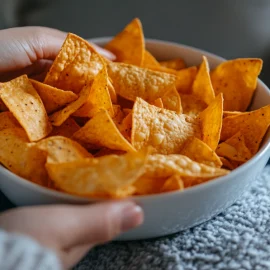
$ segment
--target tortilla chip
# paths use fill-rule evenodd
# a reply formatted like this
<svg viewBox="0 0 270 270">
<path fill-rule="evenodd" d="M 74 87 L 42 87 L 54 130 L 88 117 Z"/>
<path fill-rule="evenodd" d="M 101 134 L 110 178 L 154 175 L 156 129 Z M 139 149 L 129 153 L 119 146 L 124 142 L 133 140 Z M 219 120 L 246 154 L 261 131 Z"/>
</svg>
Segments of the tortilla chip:
<svg viewBox="0 0 270 270">
<path fill-rule="evenodd" d="M 196 116 L 202 112 L 203 110 L 207 108 L 207 106 L 204 102 L 194 95 L 188 94 L 180 94 L 182 111 L 185 114 L 192 116 Z"/>
<path fill-rule="evenodd" d="M 142 66 L 146 68 L 149 66 L 155 66 L 159 67 L 160 65 L 159 63 L 155 58 L 149 51 L 145 50 L 144 53 L 144 59 L 143 64 Z"/>
<path fill-rule="evenodd" d="M 199 139 L 194 137 L 186 143 L 183 149 L 179 154 L 184 155 L 188 157 L 192 160 L 209 166 L 220 168 L 222 165 L 222 163 L 216 153 L 205 143 Z"/>
<path fill-rule="evenodd" d="M 41 99 L 48 114 L 49 114 L 74 101 L 79 97 L 71 91 L 65 91 L 42 83 L 37 81 L 33 80 L 30 79 L 30 81 L 38 93 Z"/>
<path fill-rule="evenodd" d="M 203 57 L 203 61 L 200 66 L 194 81 L 192 85 L 192 93 L 199 99 L 204 102 L 208 105 L 215 99 L 215 93 L 212 85 L 210 76 L 209 71 L 209 65 L 206 57 L 204 55 Z"/>
<path fill-rule="evenodd" d="M 234 167 L 229 160 L 223 157 L 220 157 L 220 159 L 222 163 L 222 168 L 229 169 L 229 170 L 233 170 L 234 168 Z"/>
<path fill-rule="evenodd" d="M 50 134 L 50 136 L 65 136 L 63 137 L 71 138 L 74 133 L 80 129 L 80 127 L 73 118 L 68 118 L 62 125 L 58 126 L 54 126 L 52 131 Z"/>
<path fill-rule="evenodd" d="M 187 157 L 182 155 L 177 154 L 167 155 L 156 154 L 149 156 L 147 162 L 144 176 L 151 178 L 157 177 L 158 178 L 165 178 L 170 177 L 175 174 L 185 177 L 195 177 L 211 179 L 217 177 L 225 175 L 230 172 L 226 170 L 210 166 L 193 161 Z"/>
<path fill-rule="evenodd" d="M 225 118 L 229 116 L 233 116 L 242 114 L 242 112 L 236 111 L 223 111 L 223 118 Z"/>
<path fill-rule="evenodd" d="M 178 190 L 179 191 L 184 189 L 184 183 L 182 179 L 179 175 L 175 174 L 176 175 L 173 175 L 169 178 L 168 178 L 164 184 L 161 189 L 161 192 L 167 192 L 174 191 Z"/>
<path fill-rule="evenodd" d="M 56 164 L 47 164 L 46 167 L 50 177 L 58 187 L 67 192 L 83 196 L 89 196 L 99 194 L 108 194 L 113 197 L 123 197 L 123 190 L 129 187 L 141 176 L 144 171 L 144 167 L 147 157 L 145 154 L 138 152 L 132 152 L 121 156 L 111 155 L 93 159 L 88 159 L 66 163 Z"/>
<path fill-rule="evenodd" d="M 122 110 L 120 106 L 118 105 L 113 105 L 113 109 L 114 113 L 113 115 L 114 115 L 112 119 L 118 128 L 119 124 L 120 126 L 122 122 L 125 117 L 125 115 Z"/>
<path fill-rule="evenodd" d="M 132 121 L 132 113 L 129 113 L 122 121 L 120 125 L 118 126 L 119 130 L 124 137 L 130 142 L 131 140 Z"/>
<path fill-rule="evenodd" d="M 182 109 L 180 96 L 175 87 L 174 88 L 165 93 L 161 100 L 162 100 L 163 107 L 168 110 L 170 110 L 174 111 L 179 114 L 182 113 Z"/>
<path fill-rule="evenodd" d="M 93 80 L 93 79 L 103 67 L 104 63 L 101 56 L 96 53 L 94 48 L 85 40 L 75 35 L 76 34 L 69 33 L 59 53 L 49 71 L 43 83 L 59 88 L 60 89 L 73 91 L 75 93 L 79 93 L 85 85 Z"/>
<path fill-rule="evenodd" d="M 150 103 L 151 105 L 155 105 L 155 106 L 160 108 L 164 108 L 163 103 L 161 98 L 159 98 Z"/>
<path fill-rule="evenodd" d="M 82 160 L 86 158 L 91 158 L 92 156 L 89 152 L 76 142 L 68 138 L 61 136 L 53 136 L 48 138 L 47 138 L 37 143 L 37 147 L 47 153 L 47 163 L 59 163 L 70 162 L 78 160 Z"/>
<path fill-rule="evenodd" d="M 129 100 L 135 101 L 136 97 L 140 97 L 147 101 L 151 102 L 158 98 L 162 97 L 167 91 L 173 88 L 176 80 L 175 76 L 170 74 L 159 72 L 154 71 L 134 66 L 121 63 L 110 63 L 108 66 L 108 73 L 113 82 L 113 85 L 118 95 L 119 95 Z"/>
<path fill-rule="evenodd" d="M 79 95 L 78 99 L 71 103 L 61 110 L 54 113 L 50 116 L 50 120 L 53 126 L 59 126 L 63 124 L 67 119 L 83 105 L 87 102 L 91 91 L 92 85 L 92 83 L 88 83 L 90 84 L 86 84 L 86 85 L 79 94 Z"/>
<path fill-rule="evenodd" d="M 110 95 L 111 101 L 113 104 L 117 104 L 117 95 L 115 90 L 110 79 L 108 77 L 108 90 Z"/>
<path fill-rule="evenodd" d="M 31 142 L 32 141 L 36 141 L 41 139 L 47 136 L 51 131 L 52 127 L 48 119 L 47 113 L 41 100 L 38 94 L 25 74 L 23 75 L 3 84 L 0 91 L 0 95 L 2 100 L 25 130 Z"/>
<path fill-rule="evenodd" d="M 158 108 L 158 107 L 151 105 L 138 97 L 133 108 L 133 116 L 132 123 L 133 123 L 131 139 L 132 145 L 138 150 L 151 146 L 154 148 L 154 152 L 159 153 L 166 154 L 179 153 L 181 150 L 185 142 L 190 138 L 194 136 L 199 137 L 201 136 L 198 122 L 196 118 L 193 118 L 183 114 L 178 114 L 172 111 Z"/>
<path fill-rule="evenodd" d="M 21 126 L 17 120 L 16 119 L 11 112 L 4 112 L 0 113 L 0 131 L 5 129 L 14 128 L 20 128 Z"/>
<path fill-rule="evenodd" d="M 250 112 L 241 113 L 240 115 L 230 116 L 223 119 L 223 124 L 221 134 L 221 138 L 220 136 L 221 141 L 225 141 L 230 138 L 238 132 L 240 131 L 244 137 L 245 143 L 247 147 L 250 151 L 252 155 L 256 154 L 259 148 L 261 142 L 270 124 L 270 105 L 261 108 Z"/>
<path fill-rule="evenodd" d="M 181 58 L 177 58 L 173 59 L 164 61 L 161 61 L 159 62 L 161 66 L 171 69 L 178 70 L 186 68 L 186 64 L 184 60 Z"/>
<path fill-rule="evenodd" d="M 236 161 L 245 162 L 251 158 L 252 156 L 250 150 L 246 147 L 245 140 L 244 136 L 242 134 L 240 130 L 239 132 L 224 142 L 218 145 L 216 152 L 218 155 L 227 158 L 227 159 Z"/>
<path fill-rule="evenodd" d="M 116 61 L 141 66 L 143 62 L 145 48 L 144 39 L 144 35 L 140 19 L 136 18 L 130 22 L 123 30 L 123 31 L 116 35 L 105 47 L 107 49 L 116 55 Z"/>
<path fill-rule="evenodd" d="M 227 61 L 222 63 L 218 66 L 211 72 L 211 76 L 212 84 L 216 94 L 223 93 L 224 97 L 224 110 L 235 111 L 245 111 L 248 107 L 251 101 L 252 97 L 257 85 L 257 79 L 261 71 L 262 67 L 262 60 L 254 58 L 244 58 L 242 59 L 238 59 Z"/>
<path fill-rule="evenodd" d="M 215 150 L 219 142 L 222 125 L 223 105 L 223 97 L 221 92 L 215 99 L 204 111 L 200 113 L 199 117 L 202 133 L 202 141 L 203 141 L 213 150 Z"/>
<path fill-rule="evenodd" d="M 104 65 L 104 67 L 98 74 L 94 79 L 94 81 L 93 81 L 88 99 L 82 107 L 77 110 L 74 114 L 74 116 L 85 117 L 92 117 L 96 114 L 101 110 L 107 110 L 110 115 L 114 114 L 112 106 L 112 104 L 110 96 L 108 89 L 108 77 L 106 68 Z"/>
<path fill-rule="evenodd" d="M 42 150 L 36 148 L 34 143 L 29 143 L 28 137 L 25 131 L 21 128 L 11 128 L 0 131 L 0 162 L 8 169 L 12 172 L 20 176 L 33 182 L 41 185 L 46 186 L 48 178 L 47 173 L 45 169 L 46 155 Z"/>
<path fill-rule="evenodd" d="M 187 68 L 177 71 L 176 74 L 177 78 L 176 83 L 175 85 L 178 92 L 184 94 L 191 94 L 192 85 L 195 79 L 197 72 L 197 67 L 195 66 Z"/>
<path fill-rule="evenodd" d="M 78 131 L 72 137 L 83 145 L 87 144 L 87 148 L 94 149 L 98 149 L 104 147 L 117 150 L 121 150 L 129 152 L 130 151 L 136 151 L 133 147 L 123 136 L 117 128 L 107 111 L 100 111 L 91 119 Z"/>
<path fill-rule="evenodd" d="M 135 188 L 135 194 L 138 195 L 143 195 L 160 193 L 163 186 L 166 181 L 166 178 L 151 178 L 143 176 L 141 176 L 133 185 Z"/>
<path fill-rule="evenodd" d="M 108 155 L 122 155 L 126 153 L 125 151 L 115 150 L 107 148 L 103 148 L 101 149 L 96 153 L 95 153 L 94 157 L 97 158 L 95 157 L 100 157 Z"/>
</svg>

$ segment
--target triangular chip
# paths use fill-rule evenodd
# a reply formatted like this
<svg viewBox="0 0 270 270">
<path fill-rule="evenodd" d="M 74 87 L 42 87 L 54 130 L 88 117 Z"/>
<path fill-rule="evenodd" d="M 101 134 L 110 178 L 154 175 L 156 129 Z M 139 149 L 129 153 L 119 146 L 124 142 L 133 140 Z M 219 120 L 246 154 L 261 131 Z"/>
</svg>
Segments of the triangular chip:
<svg viewBox="0 0 270 270">
<path fill-rule="evenodd" d="M 73 138 L 84 145 L 87 145 L 87 148 L 98 149 L 104 147 L 117 150 L 130 151 L 135 151 L 131 144 L 126 140 L 117 128 L 107 111 L 102 111 L 98 113 L 91 119 L 78 131 L 74 134 Z"/>
<path fill-rule="evenodd" d="M 238 59 L 227 61 L 221 64 L 214 69 L 211 73 L 211 78 L 212 84 L 216 94 L 223 93 L 224 97 L 224 110 L 235 111 L 245 111 L 249 105 L 252 97 L 257 85 L 257 79 L 261 71 L 262 67 L 262 59 L 242 58 L 244 59 Z"/>
<path fill-rule="evenodd" d="M 94 79 L 93 81 L 88 99 L 82 107 L 77 110 L 74 114 L 75 116 L 84 117 L 92 117 L 101 110 L 107 110 L 111 116 L 112 114 L 113 116 L 113 111 L 112 104 L 109 92 L 108 91 L 108 77 L 106 68 L 104 65 L 104 67 L 98 74 Z"/>
<path fill-rule="evenodd" d="M 172 69 L 177 70 L 183 69 L 186 68 L 186 64 L 185 61 L 181 58 L 177 58 L 173 59 L 164 61 L 161 61 L 159 62 L 161 66 Z"/>
<path fill-rule="evenodd" d="M 161 189 L 161 192 L 167 192 L 174 191 L 178 190 L 179 191 L 184 189 L 184 183 L 180 175 L 174 174 L 176 175 L 173 175 L 169 178 L 168 178 L 164 184 Z"/>
<path fill-rule="evenodd" d="M 108 90 L 110 95 L 111 101 L 114 105 L 115 104 L 117 103 L 117 95 L 115 90 L 109 77 L 108 80 Z"/>
<path fill-rule="evenodd" d="M 140 97 L 150 102 L 156 99 L 161 97 L 169 90 L 173 88 L 176 80 L 175 76 L 170 74 L 154 71 L 134 66 L 121 63 L 113 63 L 113 62 L 108 65 L 108 73 L 113 82 L 113 85 L 117 93 L 118 94 L 126 99 L 130 100 L 135 101 L 136 97 Z"/>
<path fill-rule="evenodd" d="M 209 166 L 193 161 L 187 157 L 182 155 L 177 154 L 167 155 L 156 154 L 154 155 L 150 155 L 147 162 L 144 176 L 149 177 L 158 177 L 156 178 L 170 177 L 176 173 L 180 176 L 187 177 L 212 178 L 218 177 L 224 175 L 228 173 L 226 170 Z"/>
<path fill-rule="evenodd" d="M 74 133 L 80 129 L 80 127 L 73 118 L 68 118 L 62 125 L 58 126 L 54 126 L 52 132 L 48 135 L 53 136 L 63 136 L 69 138 L 71 138 Z"/>
<path fill-rule="evenodd" d="M 142 26 L 140 20 L 136 18 L 130 22 L 123 30 L 123 31 L 116 35 L 105 47 L 105 48 L 109 50 L 116 55 L 117 58 L 116 61 L 141 66 L 143 62 L 144 52 L 144 36 Z"/>
<path fill-rule="evenodd" d="M 137 98 L 133 108 L 133 116 L 132 123 L 133 123 L 131 140 L 134 147 L 138 150 L 143 149 L 149 146 L 153 147 L 155 152 L 165 154 L 179 153 L 185 142 L 193 136 L 200 137 L 200 131 L 197 119 L 183 114 L 178 114 L 173 111 L 162 109 L 150 104 L 139 98 Z"/>
<path fill-rule="evenodd" d="M 89 96 L 91 91 L 92 83 L 87 83 L 89 84 L 86 84 L 79 94 L 79 95 L 78 99 L 71 103 L 61 110 L 54 113 L 50 116 L 50 120 L 53 126 L 59 126 L 61 125 L 75 112 L 83 105 L 87 102 Z"/>
<path fill-rule="evenodd" d="M 197 68 L 196 66 L 192 66 L 192 67 L 187 68 L 177 71 L 176 74 L 177 78 L 176 83 L 175 85 L 178 92 L 181 93 L 186 94 L 190 94 L 191 92 L 192 85 L 197 73 Z"/>
<path fill-rule="evenodd" d="M 25 130 L 27 134 L 30 141 L 36 141 L 41 139 L 47 136 L 51 132 L 52 128 L 47 115 L 46 111 L 42 102 L 37 92 L 29 80 L 26 75 L 23 75 L 3 84 L 0 90 L 0 95 L 2 100 Z"/>
<path fill-rule="evenodd" d="M 202 140 L 207 144 L 208 144 L 211 149 L 215 150 L 219 142 L 222 125 L 223 105 L 223 97 L 221 92 L 215 99 L 203 112 L 201 112 L 199 116 L 202 133 Z"/>
<path fill-rule="evenodd" d="M 164 106 L 161 98 L 159 98 L 150 103 L 151 105 L 155 105 L 155 106 L 160 108 L 164 108 Z"/>
<path fill-rule="evenodd" d="M 21 126 L 12 113 L 7 111 L 8 112 L 4 112 L 0 113 L 0 131 L 4 129 L 13 128 L 20 128 Z"/>
<path fill-rule="evenodd" d="M 233 116 L 242 114 L 242 112 L 236 111 L 223 111 L 223 118 L 225 118 L 229 116 Z"/>
<path fill-rule="evenodd" d="M 76 34 L 69 33 L 58 55 L 54 61 L 52 66 L 45 79 L 44 83 L 65 90 L 69 90 L 74 92 L 79 93 L 83 87 L 97 75 L 104 65 L 104 63 L 101 56 L 96 53 L 94 48 L 85 40 L 75 35 Z"/>
<path fill-rule="evenodd" d="M 0 162 L 8 169 L 14 173 L 24 178 L 41 185 L 46 186 L 48 178 L 47 173 L 45 169 L 46 155 L 43 151 L 35 147 L 35 143 L 29 143 L 27 135 L 22 128 L 11 128 L 0 131 Z"/>
<path fill-rule="evenodd" d="M 159 67 L 160 65 L 159 63 L 155 58 L 149 51 L 145 50 L 144 53 L 144 57 L 143 64 L 142 66 L 146 68 L 150 66 L 154 66 Z"/>
<path fill-rule="evenodd" d="M 250 151 L 247 147 L 245 143 L 245 139 L 240 130 L 239 132 L 224 142 L 218 145 L 216 152 L 218 155 L 229 159 L 230 160 L 245 162 L 251 158 L 252 156 Z"/>
<path fill-rule="evenodd" d="M 165 93 L 163 97 L 161 98 L 163 106 L 165 109 L 174 111 L 179 114 L 182 113 L 181 99 L 180 96 L 175 87 L 174 88 Z"/>
<path fill-rule="evenodd" d="M 209 71 L 209 65 L 206 57 L 204 55 L 203 57 L 203 61 L 200 66 L 194 81 L 192 85 L 192 94 L 193 94 L 208 105 L 215 99 L 215 93 L 212 85 L 210 76 Z"/>
<path fill-rule="evenodd" d="M 82 160 L 86 158 L 91 158 L 92 156 L 89 152 L 76 142 L 72 140 L 62 136 L 53 136 L 48 138 L 47 138 L 37 143 L 37 147 L 47 153 L 47 163 L 61 163 L 74 161 L 78 160 Z"/>
<path fill-rule="evenodd" d="M 186 143 L 183 149 L 179 154 L 184 155 L 188 157 L 192 160 L 209 166 L 218 167 L 218 168 L 222 166 L 222 163 L 216 153 L 205 143 L 199 139 L 194 137 Z"/>
<path fill-rule="evenodd" d="M 137 179 L 137 180 L 133 185 L 135 188 L 135 194 L 138 195 L 143 195 L 160 193 L 163 186 L 166 181 L 166 178 L 159 178 L 153 177 L 153 178 L 142 176 L 141 177 Z"/>
<path fill-rule="evenodd" d="M 207 106 L 205 102 L 204 102 L 196 96 L 192 94 L 180 94 L 181 101 L 181 105 L 183 113 L 192 116 L 196 116 L 200 113 L 205 109 L 207 108 Z"/>
<path fill-rule="evenodd" d="M 240 115 L 230 116 L 223 119 L 223 124 L 221 134 L 221 141 L 225 141 L 230 138 L 238 132 L 240 131 L 244 137 L 246 146 L 250 151 L 252 155 L 256 154 L 263 138 L 270 124 L 270 105 L 266 106 L 254 111 L 242 113 Z"/>
<path fill-rule="evenodd" d="M 49 114 L 72 102 L 76 100 L 78 97 L 77 95 L 70 91 L 65 91 L 37 81 L 29 79 L 34 87 L 38 93 L 41 99 L 48 114 Z"/>
<path fill-rule="evenodd" d="M 50 177 L 58 187 L 67 192 L 84 196 L 92 196 L 108 194 L 113 197 L 123 196 L 122 190 L 129 187 L 141 176 L 144 171 L 144 167 L 147 157 L 144 153 L 134 152 L 133 153 L 129 153 L 120 156 L 114 155 L 105 156 L 100 158 L 91 159 L 59 164 L 47 164 L 46 167 Z"/>
</svg>

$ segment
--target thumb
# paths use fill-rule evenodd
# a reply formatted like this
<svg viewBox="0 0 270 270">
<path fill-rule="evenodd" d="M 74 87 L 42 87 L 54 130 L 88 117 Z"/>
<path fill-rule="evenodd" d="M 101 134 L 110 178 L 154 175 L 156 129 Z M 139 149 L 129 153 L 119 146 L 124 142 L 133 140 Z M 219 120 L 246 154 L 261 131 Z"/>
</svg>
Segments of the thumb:
<svg viewBox="0 0 270 270">
<path fill-rule="evenodd" d="M 57 234 L 55 235 L 57 243 L 61 245 L 62 248 L 68 249 L 76 246 L 89 245 L 94 245 L 106 242 L 111 240 L 121 233 L 137 226 L 141 224 L 143 220 L 143 213 L 141 208 L 133 202 L 129 201 L 116 201 L 118 202 L 101 203 L 84 206 L 62 206 L 60 211 L 61 215 L 61 222 L 57 222 Z M 55 210 L 55 214 L 59 211 Z"/>
</svg>

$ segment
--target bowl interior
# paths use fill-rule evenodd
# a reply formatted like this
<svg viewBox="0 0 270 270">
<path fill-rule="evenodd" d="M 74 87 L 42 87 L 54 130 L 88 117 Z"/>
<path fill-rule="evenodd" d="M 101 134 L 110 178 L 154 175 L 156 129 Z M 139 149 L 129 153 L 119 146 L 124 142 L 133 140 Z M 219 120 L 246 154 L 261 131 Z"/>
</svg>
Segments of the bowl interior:
<svg viewBox="0 0 270 270">
<path fill-rule="evenodd" d="M 150 39 L 146 41 L 146 48 L 159 60 L 164 60 L 179 57 L 184 59 L 188 66 L 199 65 L 202 60 L 202 55 L 206 56 L 209 62 L 210 68 L 213 68 L 223 61 L 224 59 L 202 50 L 174 43 Z M 32 191 L 41 194 L 50 196 L 54 198 L 62 199 L 74 203 L 82 203 L 92 201 L 97 201 L 97 199 L 88 199 L 55 191 L 39 186 L 17 176 L 13 174 L 3 167 L 0 167 L 0 172 L 2 176 L 11 178 L 19 185 L 23 185 Z M 269 104 L 270 104 L 270 92 L 266 85 L 259 80 L 256 92 L 249 108 L 253 110 Z M 246 166 L 253 166 L 259 155 L 268 154 L 270 153 L 270 130 L 268 130 L 261 147 L 258 153 L 249 161 L 234 171 L 236 177 L 241 175 L 241 171 L 245 170 Z M 176 196 L 181 196 L 180 192 L 175 191 L 170 193 L 142 196 L 136 196 L 136 200 L 160 199 L 160 197 L 178 195 Z M 209 185 L 214 185 L 221 181 L 226 181 L 227 175 L 216 180 L 205 183 L 201 185 L 190 188 L 184 191 L 183 193 L 195 191 L 198 189 L 205 188 Z M 106 37 L 104 38 L 99 38 L 91 39 L 90 41 L 101 46 L 105 45 L 111 37 Z"/>
</svg>

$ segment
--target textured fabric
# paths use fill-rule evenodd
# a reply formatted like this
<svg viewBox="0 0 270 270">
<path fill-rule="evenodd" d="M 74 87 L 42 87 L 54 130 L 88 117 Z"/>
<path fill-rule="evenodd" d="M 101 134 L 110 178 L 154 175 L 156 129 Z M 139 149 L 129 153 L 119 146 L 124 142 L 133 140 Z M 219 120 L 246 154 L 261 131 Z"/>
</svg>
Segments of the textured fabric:
<svg viewBox="0 0 270 270">
<path fill-rule="evenodd" d="M 59 260 L 53 252 L 42 247 L 37 243 L 33 240 L 27 237 L 19 235 L 4 232 L 0 230 L 0 269 L 3 270 L 58 270 L 62 269 Z"/>
<path fill-rule="evenodd" d="M 244 197 L 224 212 L 210 221 L 189 230 L 174 235 L 153 240 L 145 241 L 116 242 L 95 248 L 81 261 L 75 269 L 80 270 L 92 269 L 93 270 L 133 270 L 137 269 L 144 270 L 164 269 L 177 270 L 214 269 L 218 270 L 223 269 L 254 269 L 258 270 L 263 269 L 270 269 L 270 166 L 267 166 L 254 183 L 250 190 L 245 193 Z"/>
</svg>

